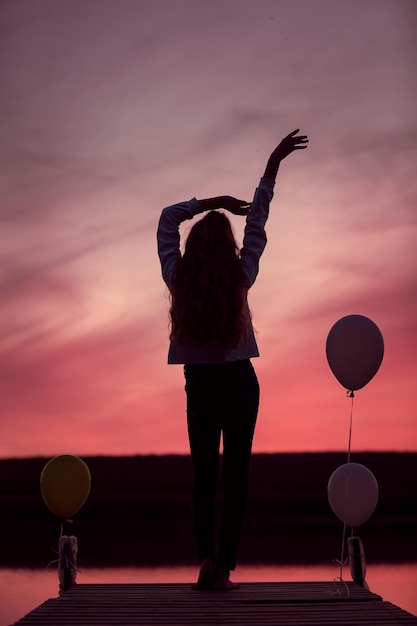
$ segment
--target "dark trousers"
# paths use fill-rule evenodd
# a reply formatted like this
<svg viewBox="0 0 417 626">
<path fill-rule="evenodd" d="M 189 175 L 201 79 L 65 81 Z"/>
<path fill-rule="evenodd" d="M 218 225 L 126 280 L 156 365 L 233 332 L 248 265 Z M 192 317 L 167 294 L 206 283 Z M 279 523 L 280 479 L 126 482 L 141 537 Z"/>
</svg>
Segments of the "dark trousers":
<svg viewBox="0 0 417 626">
<path fill-rule="evenodd" d="M 244 520 L 248 493 L 249 471 L 252 443 L 259 403 L 259 384 L 251 362 L 245 360 L 216 365 L 185 365 L 184 370 L 186 382 L 187 404 L 187 420 L 191 454 L 194 472 L 193 506 L 194 526 L 198 558 L 200 563 L 206 558 L 211 558 L 225 569 L 234 570 L 236 563 L 236 555 Z M 219 451 L 221 433 L 223 437 L 223 460 L 222 477 L 224 498 L 218 552 L 216 550 L 215 505 L 219 474 Z"/>
</svg>

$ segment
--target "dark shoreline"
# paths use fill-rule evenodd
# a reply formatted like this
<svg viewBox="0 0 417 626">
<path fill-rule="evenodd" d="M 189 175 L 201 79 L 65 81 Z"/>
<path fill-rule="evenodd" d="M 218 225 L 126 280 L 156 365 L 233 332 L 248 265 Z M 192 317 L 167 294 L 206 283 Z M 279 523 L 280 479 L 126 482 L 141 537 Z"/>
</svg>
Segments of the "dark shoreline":
<svg viewBox="0 0 417 626">
<path fill-rule="evenodd" d="M 145 566 L 195 564 L 195 557 L 191 518 L 192 471 L 189 456 L 162 456 L 104 457 L 83 457 L 92 474 L 92 489 L 87 503 L 74 517 L 74 524 L 65 524 L 64 532 L 79 537 L 79 562 L 86 566 Z M 327 483 L 333 471 L 346 461 L 346 453 L 255 454 L 252 460 L 251 485 L 246 522 L 239 555 L 239 563 L 327 563 L 340 557 L 343 526 L 331 511 L 327 498 Z M 351 461 L 365 464 L 376 476 L 379 486 L 379 500 L 374 514 L 357 532 L 363 540 L 367 562 L 417 562 L 417 511 L 417 453 L 362 452 L 352 454 Z M 55 558 L 61 522 L 49 512 L 40 495 L 39 476 L 48 458 L 0 460 L 0 565 L 5 566 L 43 566 Z"/>
</svg>

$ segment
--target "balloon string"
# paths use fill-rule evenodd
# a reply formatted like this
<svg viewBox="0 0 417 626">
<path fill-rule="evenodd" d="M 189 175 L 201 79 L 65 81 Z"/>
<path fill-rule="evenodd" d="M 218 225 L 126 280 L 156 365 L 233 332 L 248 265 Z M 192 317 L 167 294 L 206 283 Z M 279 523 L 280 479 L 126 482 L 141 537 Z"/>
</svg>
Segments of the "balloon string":
<svg viewBox="0 0 417 626">
<path fill-rule="evenodd" d="M 345 560 L 344 554 L 346 535 L 346 530 L 347 526 L 345 521 L 343 527 L 341 550 L 341 556 L 340 560 L 334 560 L 334 563 L 340 565 L 340 574 L 338 580 L 343 582 L 343 566 L 347 564 L 347 559 Z M 353 415 L 354 391 L 348 391 L 347 395 L 351 400 L 351 404 L 349 426 L 348 448 L 347 453 L 347 462 L 350 463 L 352 433 Z"/>
<path fill-rule="evenodd" d="M 348 597 L 349 595 L 350 597 L 350 591 L 348 586 L 346 582 L 340 577 L 336 577 L 333 581 L 333 582 L 336 587 L 337 582 L 341 582 L 344 586 Z M 340 596 L 343 594 L 342 593 L 339 588 L 338 590 L 337 587 L 335 591 L 330 593 L 331 596 L 335 596 L 336 595 Z"/>
<path fill-rule="evenodd" d="M 347 393 L 349 398 L 350 396 L 351 400 L 350 423 L 349 428 L 348 449 L 348 455 L 347 462 L 350 463 L 351 447 L 352 431 L 353 413 L 354 393 L 355 392 L 351 391 Z"/>
<path fill-rule="evenodd" d="M 345 562 L 344 551 L 346 536 L 346 522 L 344 522 L 343 527 L 342 539 L 341 548 L 341 556 L 340 561 L 335 560 L 335 563 L 340 565 L 340 572 L 339 577 L 340 581 L 343 581 L 343 568 L 347 561 L 347 559 Z"/>
<path fill-rule="evenodd" d="M 65 560 L 65 563 L 67 568 L 77 572 L 83 572 L 78 567 L 74 568 L 71 567 L 72 563 L 69 560 L 67 555 L 64 556 Z M 50 571 L 51 566 L 55 564 L 56 563 L 60 564 L 59 563 L 61 559 L 59 558 L 51 561 L 47 564 L 46 569 Z M 53 551 L 57 554 L 59 554 L 60 553 L 55 550 Z"/>
<path fill-rule="evenodd" d="M 72 519 L 61 519 L 60 534 L 60 539 L 63 535 L 63 528 L 64 522 L 66 522 L 72 524 L 74 523 Z"/>
</svg>

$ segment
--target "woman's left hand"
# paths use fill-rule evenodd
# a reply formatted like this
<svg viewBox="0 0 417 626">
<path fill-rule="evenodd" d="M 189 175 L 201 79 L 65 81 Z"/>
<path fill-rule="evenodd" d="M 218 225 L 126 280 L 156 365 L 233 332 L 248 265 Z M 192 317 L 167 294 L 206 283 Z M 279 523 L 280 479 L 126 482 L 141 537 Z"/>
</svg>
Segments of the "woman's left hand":
<svg viewBox="0 0 417 626">
<path fill-rule="evenodd" d="M 230 196 L 220 196 L 219 199 L 220 204 L 218 208 L 222 208 L 230 212 L 235 215 L 244 216 L 248 214 L 252 204 L 242 200 L 240 200 Z"/>
</svg>

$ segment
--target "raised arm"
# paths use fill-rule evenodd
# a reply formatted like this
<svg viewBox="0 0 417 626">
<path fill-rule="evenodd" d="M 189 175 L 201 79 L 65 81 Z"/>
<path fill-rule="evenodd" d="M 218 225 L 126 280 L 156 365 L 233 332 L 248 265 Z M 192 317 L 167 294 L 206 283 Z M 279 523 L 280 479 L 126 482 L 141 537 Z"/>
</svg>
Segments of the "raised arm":
<svg viewBox="0 0 417 626">
<path fill-rule="evenodd" d="M 265 172 L 255 193 L 251 208 L 246 220 L 245 232 L 241 252 L 241 260 L 244 278 L 243 283 L 246 288 L 250 288 L 255 281 L 259 268 L 259 261 L 267 242 L 265 227 L 269 212 L 269 206 L 272 199 L 274 186 L 280 162 L 295 150 L 306 148 L 308 140 L 306 136 L 295 136 L 299 131 L 295 130 L 284 138 L 273 151 L 268 160 Z"/>
</svg>

